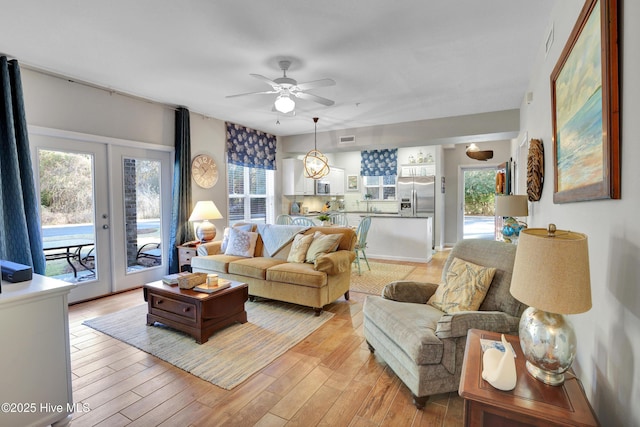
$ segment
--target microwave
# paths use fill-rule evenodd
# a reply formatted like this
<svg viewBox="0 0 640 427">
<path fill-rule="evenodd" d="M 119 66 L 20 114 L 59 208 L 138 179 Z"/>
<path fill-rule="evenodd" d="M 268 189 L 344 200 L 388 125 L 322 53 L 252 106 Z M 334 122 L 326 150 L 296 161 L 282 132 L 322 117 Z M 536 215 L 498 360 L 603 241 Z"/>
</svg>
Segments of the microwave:
<svg viewBox="0 0 640 427">
<path fill-rule="evenodd" d="M 316 194 L 330 194 L 330 184 L 326 181 L 316 181 Z"/>
</svg>

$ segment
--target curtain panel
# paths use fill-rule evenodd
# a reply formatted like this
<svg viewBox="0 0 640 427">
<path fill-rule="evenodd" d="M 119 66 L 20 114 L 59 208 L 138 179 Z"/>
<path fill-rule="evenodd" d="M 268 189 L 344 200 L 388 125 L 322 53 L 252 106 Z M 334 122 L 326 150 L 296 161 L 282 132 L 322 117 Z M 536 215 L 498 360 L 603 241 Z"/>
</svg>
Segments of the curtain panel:
<svg viewBox="0 0 640 427">
<path fill-rule="evenodd" d="M 175 117 L 175 146 L 174 173 L 172 189 L 172 212 L 169 251 L 169 273 L 173 274 L 179 272 L 179 257 L 175 246 L 194 239 L 193 229 L 188 221 L 192 208 L 191 185 L 191 161 L 190 138 L 190 121 L 188 109 L 181 107 L 176 110 Z"/>
<path fill-rule="evenodd" d="M 44 275 L 46 266 L 42 243 L 39 208 L 32 169 L 20 71 L 17 59 L 8 61 L 6 56 L 0 56 L 0 63 L 0 259 L 31 266 L 36 274 Z"/>
<path fill-rule="evenodd" d="M 386 176 L 397 175 L 397 149 L 382 149 L 380 150 L 365 150 L 361 151 L 361 176 Z"/>
<path fill-rule="evenodd" d="M 276 136 L 239 125 L 226 122 L 227 143 L 226 143 L 228 162 L 240 166 L 272 170 L 276 170 Z"/>
</svg>

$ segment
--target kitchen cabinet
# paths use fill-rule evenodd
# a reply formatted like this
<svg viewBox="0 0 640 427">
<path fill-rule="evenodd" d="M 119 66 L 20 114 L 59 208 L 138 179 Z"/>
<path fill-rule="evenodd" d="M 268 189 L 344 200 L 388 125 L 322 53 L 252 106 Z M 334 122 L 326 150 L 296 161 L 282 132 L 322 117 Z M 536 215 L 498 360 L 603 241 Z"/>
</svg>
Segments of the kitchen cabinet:
<svg viewBox="0 0 640 427">
<path fill-rule="evenodd" d="M 404 217 L 392 214 L 373 214 L 370 228 L 367 237 L 367 257 L 371 259 L 377 258 L 390 260 L 416 262 L 429 262 L 432 257 L 432 217 Z"/>
<path fill-rule="evenodd" d="M 282 166 L 283 188 L 283 193 L 285 196 L 298 195 L 315 195 L 315 180 L 304 177 L 304 168 L 303 161 L 299 159 L 282 159 Z"/>
<path fill-rule="evenodd" d="M 2 387 L 0 387 L 0 400 L 3 404 L 3 410 L 0 414 L 0 426 L 59 426 L 68 425 L 74 410 L 81 413 L 90 409 L 80 402 L 73 403 L 70 360 L 70 344 L 68 310 L 68 294 L 75 285 L 33 273 L 32 280 L 16 283 L 2 281 L 0 297 L 0 338 L 3 343 L 3 349 L 0 353 L 0 366 L 2 366 Z"/>
<path fill-rule="evenodd" d="M 331 167 L 328 177 L 330 185 L 330 195 L 345 195 L 345 173 L 344 169 L 339 168 L 335 167 Z"/>
</svg>

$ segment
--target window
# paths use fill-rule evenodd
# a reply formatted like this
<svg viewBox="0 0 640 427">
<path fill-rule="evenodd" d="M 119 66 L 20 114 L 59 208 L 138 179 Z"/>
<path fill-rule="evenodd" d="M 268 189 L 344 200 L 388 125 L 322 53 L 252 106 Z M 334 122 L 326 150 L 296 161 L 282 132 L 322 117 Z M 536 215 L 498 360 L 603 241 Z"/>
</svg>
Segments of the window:
<svg viewBox="0 0 640 427">
<path fill-rule="evenodd" d="M 390 175 L 388 176 L 366 176 L 362 177 L 363 181 L 363 193 L 364 197 L 373 200 L 396 200 L 396 175 Z"/>
<path fill-rule="evenodd" d="M 229 204 L 229 225 L 241 221 L 249 221 L 262 223 L 273 222 L 274 216 L 274 171 L 265 169 L 246 167 L 229 163 L 227 168 L 228 172 Z"/>
</svg>

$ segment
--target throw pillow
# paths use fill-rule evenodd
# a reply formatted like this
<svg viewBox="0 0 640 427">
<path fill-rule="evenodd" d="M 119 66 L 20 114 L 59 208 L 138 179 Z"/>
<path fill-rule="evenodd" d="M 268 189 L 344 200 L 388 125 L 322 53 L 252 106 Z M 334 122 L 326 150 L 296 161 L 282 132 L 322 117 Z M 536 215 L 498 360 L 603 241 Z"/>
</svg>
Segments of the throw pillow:
<svg viewBox="0 0 640 427">
<path fill-rule="evenodd" d="M 314 263 L 317 257 L 326 253 L 335 251 L 338 247 L 342 234 L 339 233 L 335 234 L 324 234 L 318 231 L 316 231 L 313 236 L 313 241 L 309 247 L 306 254 L 306 263 Z"/>
<path fill-rule="evenodd" d="M 287 260 L 287 262 L 301 263 L 305 262 L 307 252 L 309 247 L 312 243 L 314 239 L 314 235 L 308 234 L 310 235 L 298 234 L 294 238 L 291 247 Z"/>
<path fill-rule="evenodd" d="M 456 258 L 454 258 L 445 277 L 445 282 L 440 284 L 436 291 L 428 301 L 428 304 L 447 313 L 451 313 L 463 311 L 477 311 L 485 297 L 491 283 L 496 270 L 495 268 L 485 267 L 478 265 Z"/>
<path fill-rule="evenodd" d="M 230 227 L 225 227 L 223 234 L 223 237 L 221 245 L 220 250 L 221 253 L 225 253 L 228 244 L 229 238 L 229 233 Z M 252 228 L 253 224 L 245 224 L 241 225 L 234 225 L 233 228 L 238 229 L 244 231 L 252 231 Z"/>
<path fill-rule="evenodd" d="M 229 231 L 229 238 L 225 254 L 228 255 L 233 255 L 247 257 L 253 257 L 258 236 L 259 233 L 243 231 L 233 226 Z"/>
</svg>

